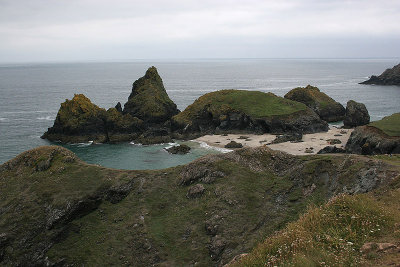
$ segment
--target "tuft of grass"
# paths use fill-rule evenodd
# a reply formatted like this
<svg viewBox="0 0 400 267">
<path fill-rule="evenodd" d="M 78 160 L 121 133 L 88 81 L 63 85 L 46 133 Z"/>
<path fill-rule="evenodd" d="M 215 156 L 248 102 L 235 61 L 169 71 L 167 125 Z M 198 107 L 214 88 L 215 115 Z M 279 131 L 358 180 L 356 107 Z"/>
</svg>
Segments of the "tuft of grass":
<svg viewBox="0 0 400 267">
<path fill-rule="evenodd" d="M 389 136 L 400 136 L 400 113 L 394 113 L 393 115 L 387 116 L 382 119 L 378 121 L 371 122 L 369 125 L 379 129 Z"/>
</svg>

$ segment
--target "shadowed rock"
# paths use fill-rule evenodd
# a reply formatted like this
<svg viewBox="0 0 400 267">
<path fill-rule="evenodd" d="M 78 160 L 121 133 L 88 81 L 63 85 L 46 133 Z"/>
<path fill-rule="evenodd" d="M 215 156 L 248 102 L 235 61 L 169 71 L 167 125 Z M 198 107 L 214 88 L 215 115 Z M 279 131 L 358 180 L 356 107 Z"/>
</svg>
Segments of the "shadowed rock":
<svg viewBox="0 0 400 267">
<path fill-rule="evenodd" d="M 369 123 L 370 121 L 370 117 L 367 109 L 363 103 L 359 103 L 353 100 L 351 100 L 347 102 L 345 118 L 344 119 L 344 127 L 349 128 L 365 125 Z"/>
</svg>

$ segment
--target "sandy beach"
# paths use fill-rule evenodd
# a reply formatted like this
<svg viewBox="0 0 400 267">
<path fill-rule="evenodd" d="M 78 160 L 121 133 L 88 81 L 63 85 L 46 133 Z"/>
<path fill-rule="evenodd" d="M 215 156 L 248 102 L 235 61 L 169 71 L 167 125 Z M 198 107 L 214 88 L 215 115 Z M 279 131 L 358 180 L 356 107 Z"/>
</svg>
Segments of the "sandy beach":
<svg viewBox="0 0 400 267">
<path fill-rule="evenodd" d="M 210 146 L 218 147 L 222 148 L 231 141 L 234 141 L 243 145 L 243 147 L 254 147 L 266 145 L 272 149 L 286 152 L 295 155 L 299 155 L 316 154 L 321 149 L 330 145 L 327 140 L 332 139 L 338 139 L 342 143 L 333 145 L 340 148 L 344 148 L 348 140 L 353 129 L 339 129 L 332 127 L 328 132 L 309 134 L 304 134 L 301 142 L 287 142 L 275 144 L 268 144 L 276 138 L 276 135 L 270 134 L 257 135 L 253 134 L 229 134 L 225 136 L 223 135 L 206 135 L 192 141 L 194 141 L 207 143 Z"/>
</svg>

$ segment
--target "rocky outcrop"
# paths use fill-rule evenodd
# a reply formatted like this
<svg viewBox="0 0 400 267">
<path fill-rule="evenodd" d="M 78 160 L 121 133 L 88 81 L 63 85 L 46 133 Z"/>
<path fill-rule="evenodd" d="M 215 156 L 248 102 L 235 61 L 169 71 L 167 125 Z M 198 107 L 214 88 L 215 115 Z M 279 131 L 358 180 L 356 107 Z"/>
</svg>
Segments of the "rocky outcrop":
<svg viewBox="0 0 400 267">
<path fill-rule="evenodd" d="M 201 134 L 238 132 L 261 133 L 291 133 L 295 132 L 308 133 L 319 132 L 328 130 L 328 126 L 326 122 L 320 119 L 318 115 L 304 104 L 279 97 L 271 93 L 266 93 L 254 91 L 236 90 L 222 90 L 203 95 L 179 114 L 172 118 L 173 129 L 185 135 L 193 133 Z"/>
<path fill-rule="evenodd" d="M 378 76 L 372 75 L 369 80 L 359 83 L 362 84 L 366 84 L 385 85 L 400 85 L 400 64 L 399 64 L 390 69 L 386 69 L 382 74 Z"/>
<path fill-rule="evenodd" d="M 293 89 L 287 93 L 284 97 L 291 100 L 296 101 L 303 103 L 315 111 L 320 117 L 322 119 L 328 122 L 332 122 L 339 121 L 343 120 L 345 113 L 345 108 L 338 102 L 337 102 L 327 95 L 319 90 L 318 88 L 310 85 L 308 85 L 304 88 L 300 87 Z"/>
<path fill-rule="evenodd" d="M 381 130 L 375 127 L 371 126 L 362 126 L 356 128 L 352 133 L 347 143 L 345 148 L 348 153 L 363 154 L 363 155 L 386 154 L 400 154 L 400 136 L 390 136 L 386 134 Z"/>
<path fill-rule="evenodd" d="M 132 139 L 136 137 L 138 132 L 143 131 L 143 121 L 128 114 L 123 115 L 114 108 L 107 110 L 100 108 L 91 102 L 87 97 L 82 94 L 75 94 L 72 100 L 67 100 L 62 103 L 55 120 L 54 125 L 41 137 L 53 141 L 60 141 L 65 143 L 72 142 L 85 142 L 90 141 L 101 142 L 124 141 Z"/>
<path fill-rule="evenodd" d="M 170 99 L 165 89 L 161 78 L 158 73 L 156 68 L 153 66 L 148 69 L 145 75 L 137 80 L 133 83 L 132 90 L 127 103 L 125 103 L 123 113 L 125 114 L 129 114 L 146 122 L 153 123 L 163 123 L 170 119 L 173 116 L 179 113 L 175 103 Z"/>
<path fill-rule="evenodd" d="M 359 103 L 353 100 L 351 100 L 347 102 L 345 117 L 343 123 L 344 121 L 344 127 L 349 128 L 365 125 L 369 123 L 370 121 L 370 117 L 367 109 L 363 103 Z"/>
<path fill-rule="evenodd" d="M 132 92 L 123 110 L 120 102 L 113 108 L 106 110 L 92 103 L 87 97 L 82 94 L 76 94 L 72 100 L 67 100 L 62 103 L 53 126 L 41 137 L 53 141 L 60 141 L 66 143 L 72 143 L 92 141 L 97 142 L 113 142 L 134 141 L 139 143 L 148 144 L 171 142 L 170 127 L 168 121 L 171 117 L 179 112 L 176 108 L 176 106 L 168 96 L 166 92 L 161 79 L 155 67 L 150 67 L 143 78 L 138 79 L 133 85 Z"/>
<path fill-rule="evenodd" d="M 231 141 L 223 147 L 228 148 L 242 148 L 243 146 L 242 144 L 234 141 Z"/>
<path fill-rule="evenodd" d="M 335 146 L 327 146 L 317 152 L 317 154 L 322 154 L 339 153 L 345 153 L 346 151 L 345 149 L 339 148 Z"/>
<path fill-rule="evenodd" d="M 173 146 L 169 148 L 166 149 L 169 153 L 174 154 L 179 154 L 184 155 L 182 154 L 186 154 L 192 149 L 188 146 L 183 144 L 181 145 Z"/>
</svg>

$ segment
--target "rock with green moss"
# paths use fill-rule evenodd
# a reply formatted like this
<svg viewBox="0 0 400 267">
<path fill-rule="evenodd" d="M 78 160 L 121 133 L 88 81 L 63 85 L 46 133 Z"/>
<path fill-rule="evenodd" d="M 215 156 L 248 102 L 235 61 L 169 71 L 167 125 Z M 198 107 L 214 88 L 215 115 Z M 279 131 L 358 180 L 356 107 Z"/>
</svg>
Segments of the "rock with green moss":
<svg viewBox="0 0 400 267">
<path fill-rule="evenodd" d="M 92 141 L 99 142 L 127 141 L 135 138 L 139 133 L 143 132 L 143 121 L 128 114 L 119 113 L 115 107 L 108 110 L 101 108 L 91 102 L 87 97 L 82 94 L 75 94 L 72 100 L 67 100 L 62 103 L 53 126 L 41 137 L 53 141 L 60 141 L 66 143 L 71 142 L 71 143 Z"/>
<path fill-rule="evenodd" d="M 123 112 L 131 115 L 149 123 L 162 123 L 168 120 L 179 112 L 174 102 L 169 97 L 165 89 L 161 78 L 158 73 L 156 68 L 153 66 L 148 69 L 145 75 L 137 80 L 133 83 L 132 90 L 127 103 L 125 103 Z"/>
<path fill-rule="evenodd" d="M 280 133 L 296 132 L 309 133 L 329 130 L 326 122 L 320 119 L 318 115 L 304 104 L 277 96 L 271 93 L 265 93 L 257 91 L 233 90 L 222 90 L 203 95 L 192 104 L 187 107 L 184 111 L 173 117 L 172 121 L 174 129 L 186 133 L 202 133 L 200 134 L 219 132 Z"/>
<path fill-rule="evenodd" d="M 284 97 L 291 100 L 300 102 L 305 104 L 312 109 L 324 120 L 328 122 L 340 121 L 343 120 L 345 113 L 345 108 L 341 104 L 337 102 L 327 95 L 319 90 L 318 88 L 310 85 L 305 86 L 307 87 L 300 87 L 293 89 L 287 93 Z"/>
<path fill-rule="evenodd" d="M 374 154 L 400 154 L 400 113 L 396 113 L 382 119 L 382 120 L 372 122 L 367 125 L 358 127 L 353 131 L 346 145 L 346 151 L 350 153 L 363 154 L 369 155 Z"/>
</svg>

